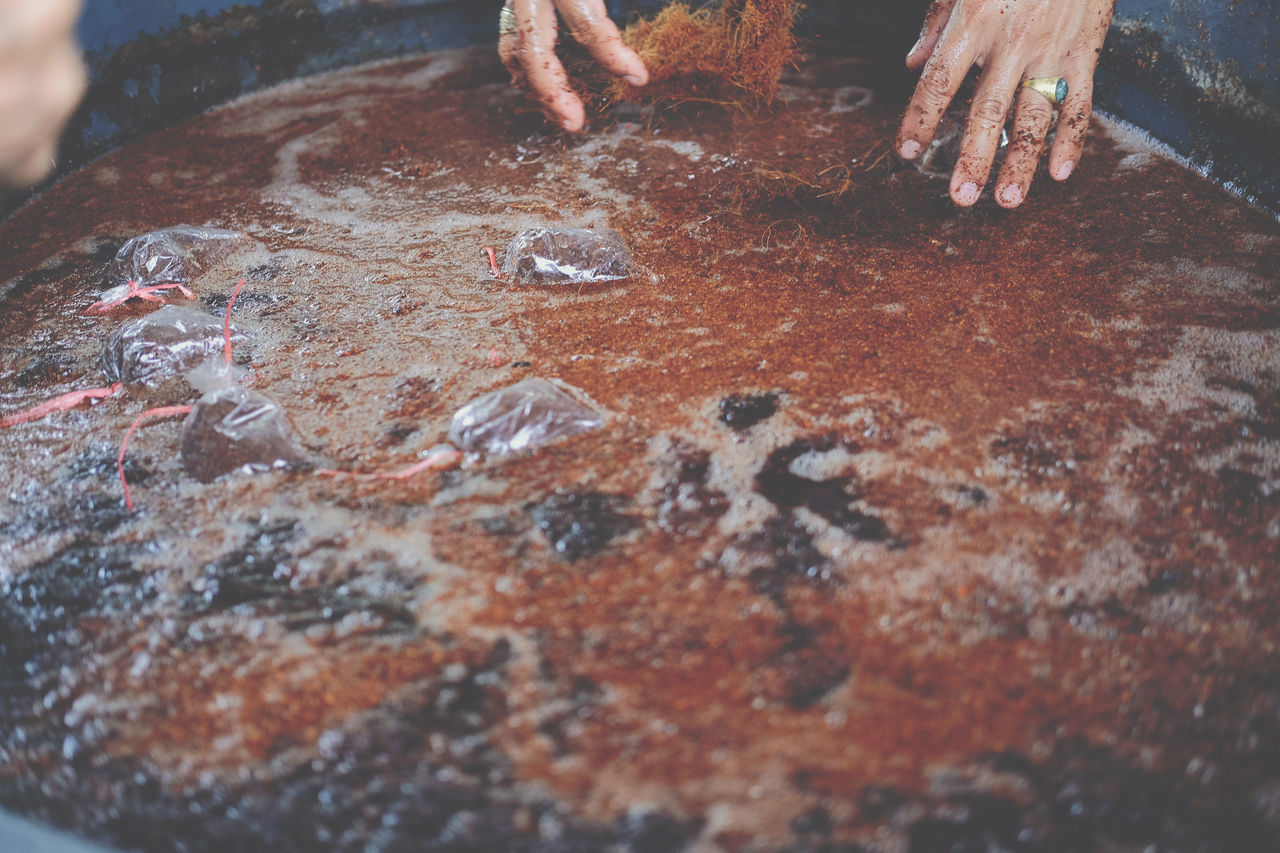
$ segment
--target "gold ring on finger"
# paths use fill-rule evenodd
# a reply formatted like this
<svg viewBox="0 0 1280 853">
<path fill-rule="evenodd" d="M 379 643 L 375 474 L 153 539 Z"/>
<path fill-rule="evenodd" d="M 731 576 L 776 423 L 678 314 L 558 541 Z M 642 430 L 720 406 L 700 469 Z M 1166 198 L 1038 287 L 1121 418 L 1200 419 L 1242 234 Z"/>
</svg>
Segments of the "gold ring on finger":
<svg viewBox="0 0 1280 853">
<path fill-rule="evenodd" d="M 1026 80 L 1021 83 L 1021 87 L 1028 88 L 1039 93 L 1045 97 L 1053 107 L 1060 107 L 1065 101 L 1069 92 L 1069 85 L 1064 77 L 1039 77 Z"/>
<path fill-rule="evenodd" d="M 499 14 L 499 23 L 498 28 L 499 36 L 513 35 L 517 33 L 517 23 L 515 13 L 509 5 L 503 6 Z"/>
</svg>

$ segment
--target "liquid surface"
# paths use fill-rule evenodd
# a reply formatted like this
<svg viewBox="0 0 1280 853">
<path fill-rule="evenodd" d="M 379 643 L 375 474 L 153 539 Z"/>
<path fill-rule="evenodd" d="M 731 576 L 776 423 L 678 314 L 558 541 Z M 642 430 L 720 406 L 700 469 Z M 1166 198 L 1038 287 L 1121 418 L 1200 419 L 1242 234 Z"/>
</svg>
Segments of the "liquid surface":
<svg viewBox="0 0 1280 853">
<path fill-rule="evenodd" d="M 579 389 L 606 427 L 538 451 L 393 482 L 283 471 L 198 482 L 183 475 L 178 421 L 151 423 L 134 436 L 126 466 L 138 512 L 125 511 L 114 465 L 122 432 L 153 401 L 127 394 L 0 432 L 0 803 L 125 847 L 222 851 L 238 845 L 354 850 L 772 850 L 1272 849 L 1280 828 L 1280 285 L 1280 225 L 1111 127 L 1097 127 L 1076 176 L 1061 186 L 1041 175 L 1021 211 L 952 208 L 945 180 L 882 159 L 906 91 L 893 63 L 813 57 L 787 80 L 779 106 L 753 119 L 711 113 L 616 114 L 579 139 L 546 134 L 488 56 L 458 52 L 313 78 L 245 99 L 102 159 L 0 226 L 0 416 L 102 381 L 98 355 L 114 329 L 155 305 L 90 316 L 104 266 L 127 237 L 183 222 L 234 229 L 251 238 L 192 283 L 196 307 L 219 315 L 240 275 L 249 278 L 234 315 L 256 338 L 236 348 L 258 391 L 281 404 L 315 464 L 360 471 L 404 469 L 447 438 L 452 413 L 486 392 L 539 376 Z M 492 278 L 483 249 L 542 224 L 616 228 L 652 276 L 584 286 L 520 285 Z"/>
</svg>

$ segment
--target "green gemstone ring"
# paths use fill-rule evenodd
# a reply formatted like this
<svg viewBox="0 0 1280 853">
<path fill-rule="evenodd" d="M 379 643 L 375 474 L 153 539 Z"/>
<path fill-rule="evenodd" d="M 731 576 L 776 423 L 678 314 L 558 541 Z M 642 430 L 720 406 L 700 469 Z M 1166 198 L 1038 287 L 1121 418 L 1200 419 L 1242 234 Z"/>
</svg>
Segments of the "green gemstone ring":
<svg viewBox="0 0 1280 853">
<path fill-rule="evenodd" d="M 1055 107 L 1061 106 L 1067 97 L 1069 89 L 1066 79 L 1062 77 L 1040 77 L 1026 80 L 1022 82 L 1021 86 L 1029 88 L 1041 94 Z"/>
</svg>

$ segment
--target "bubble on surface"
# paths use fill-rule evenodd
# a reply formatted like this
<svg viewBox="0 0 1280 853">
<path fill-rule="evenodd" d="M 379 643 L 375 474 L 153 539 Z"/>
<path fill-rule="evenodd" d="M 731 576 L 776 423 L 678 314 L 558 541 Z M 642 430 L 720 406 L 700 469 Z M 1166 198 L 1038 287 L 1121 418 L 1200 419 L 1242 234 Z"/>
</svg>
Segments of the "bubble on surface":
<svg viewBox="0 0 1280 853">
<path fill-rule="evenodd" d="M 572 563 L 601 551 L 615 538 L 637 526 L 638 522 L 621 511 L 628 502 L 625 497 L 591 492 L 560 492 L 552 495 L 530 510 L 536 526 L 549 540 L 557 553 Z"/>
</svg>

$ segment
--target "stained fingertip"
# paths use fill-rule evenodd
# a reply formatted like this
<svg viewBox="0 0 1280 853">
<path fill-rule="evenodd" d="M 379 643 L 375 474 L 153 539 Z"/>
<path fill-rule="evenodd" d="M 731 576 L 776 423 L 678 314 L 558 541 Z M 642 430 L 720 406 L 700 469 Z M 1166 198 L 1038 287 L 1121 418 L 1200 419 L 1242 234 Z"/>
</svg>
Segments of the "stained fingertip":
<svg viewBox="0 0 1280 853">
<path fill-rule="evenodd" d="M 913 139 L 906 139 L 900 144 L 898 152 L 901 158 L 905 160 L 912 160 L 921 153 L 922 147 L 920 143 Z"/>
<path fill-rule="evenodd" d="M 905 59 L 905 63 L 908 69 L 916 70 L 923 65 L 927 55 L 922 49 L 924 45 L 924 36 L 922 35 L 907 53 Z"/>
<path fill-rule="evenodd" d="M 36 185 L 50 174 L 55 167 L 57 147 L 53 142 L 38 147 L 35 151 L 17 158 L 5 166 L 0 166 L 0 185 L 14 189 L 24 189 Z"/>
<path fill-rule="evenodd" d="M 1068 179 L 1074 170 L 1075 163 L 1071 160 L 1066 160 L 1057 166 L 1053 173 L 1054 179 L 1058 181 L 1064 181 Z"/>
<path fill-rule="evenodd" d="M 999 191 L 997 198 L 998 202 L 1002 207 L 1009 208 L 1016 208 L 1024 201 L 1024 194 L 1022 188 L 1016 184 L 1009 184 Z"/>
<path fill-rule="evenodd" d="M 570 95 L 564 95 L 556 103 L 555 108 L 561 128 L 570 133 L 575 133 L 581 131 L 585 124 L 585 110 L 581 103 Z"/>
<path fill-rule="evenodd" d="M 952 191 L 952 197 L 956 204 L 965 207 L 969 207 L 975 204 L 980 196 L 980 189 L 976 183 L 971 181 L 963 183 Z"/>
</svg>

